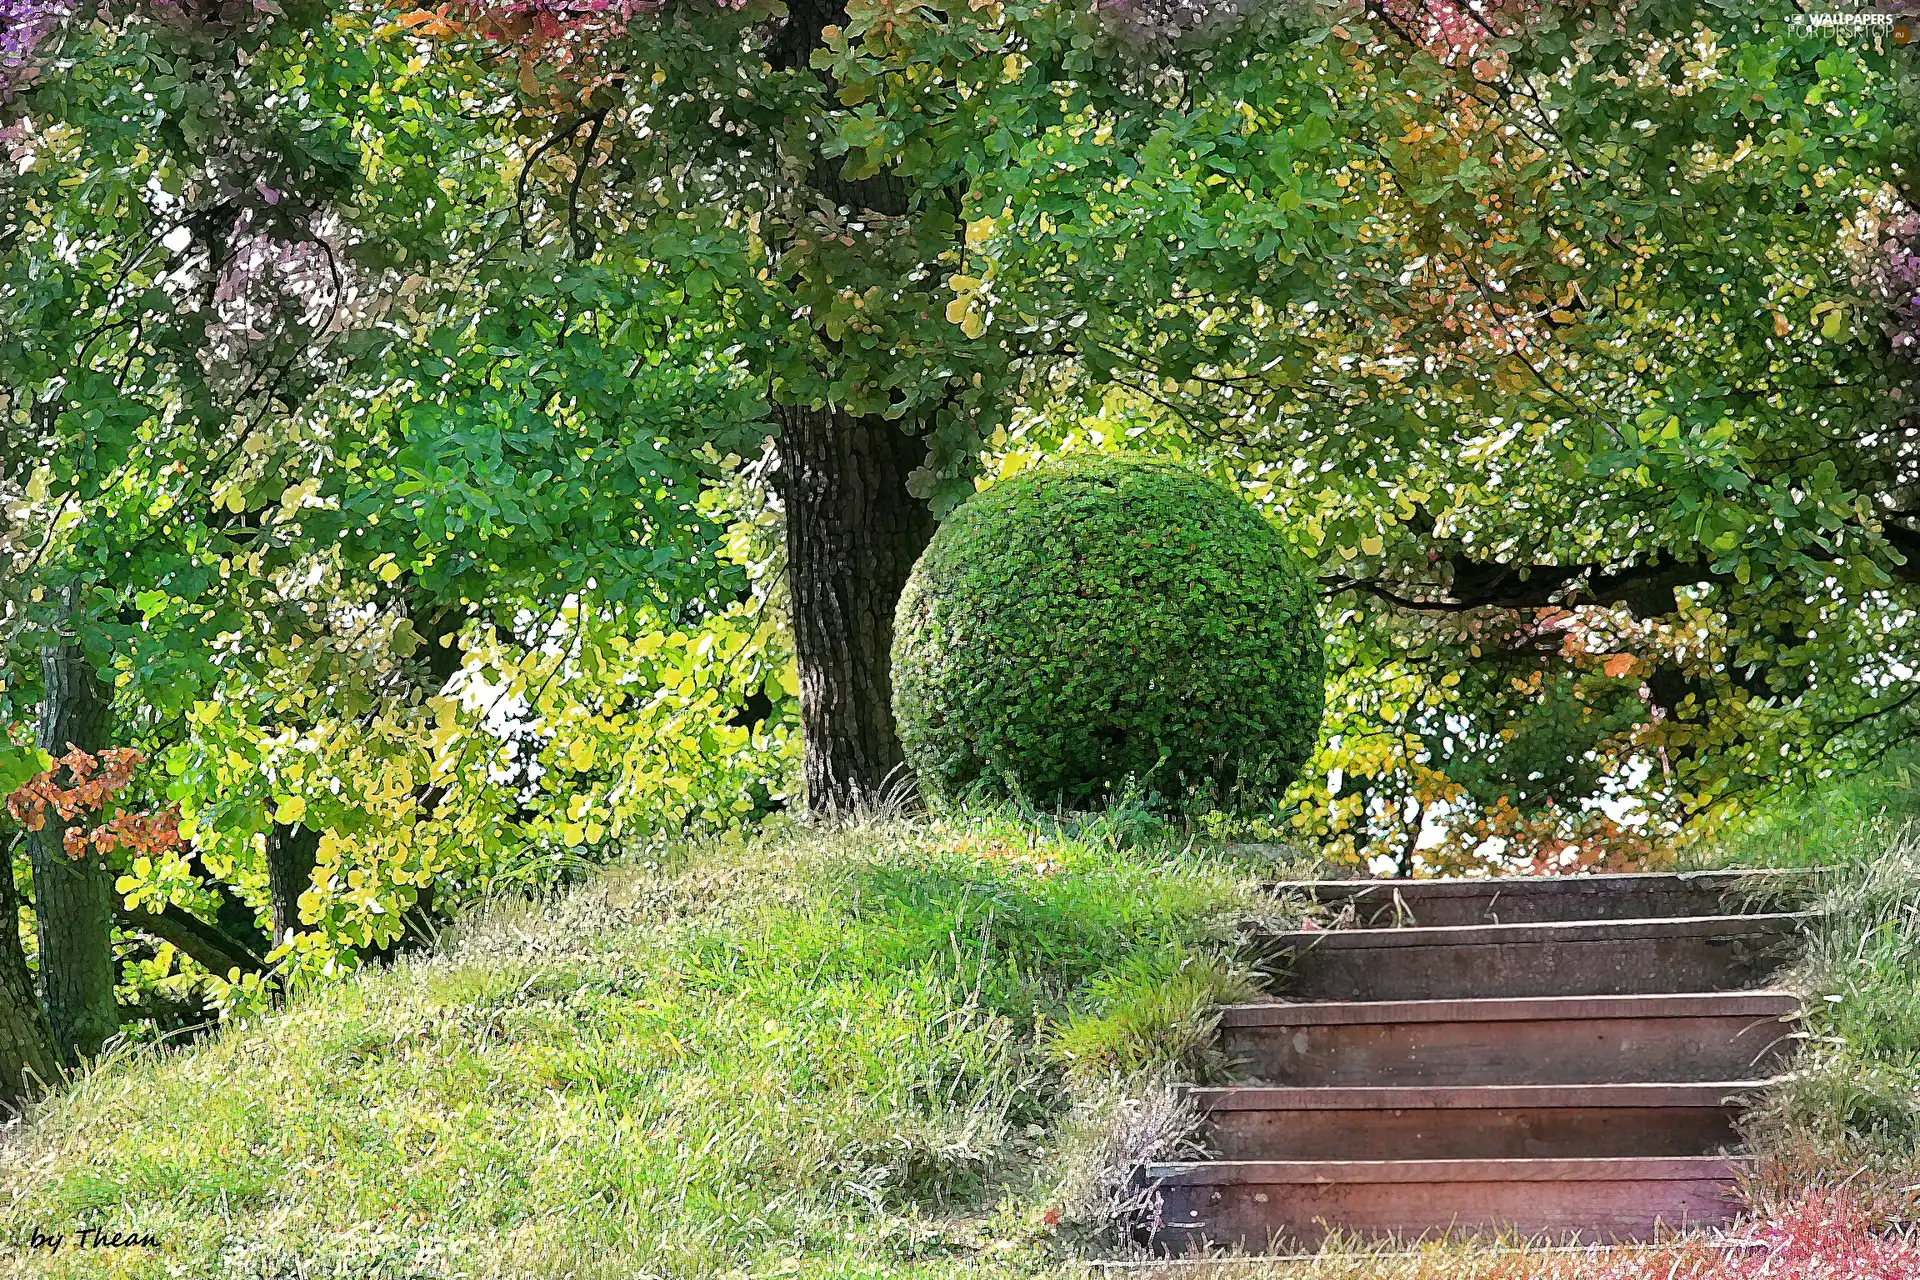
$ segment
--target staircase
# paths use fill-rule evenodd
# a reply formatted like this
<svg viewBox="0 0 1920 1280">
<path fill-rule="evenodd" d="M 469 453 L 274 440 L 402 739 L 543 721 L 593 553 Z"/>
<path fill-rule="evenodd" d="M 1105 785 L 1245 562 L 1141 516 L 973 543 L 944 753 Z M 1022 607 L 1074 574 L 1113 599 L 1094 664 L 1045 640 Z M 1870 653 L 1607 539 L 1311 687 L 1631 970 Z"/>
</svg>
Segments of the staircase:
<svg viewBox="0 0 1920 1280">
<path fill-rule="evenodd" d="M 1277 893 L 1311 899 L 1336 928 L 1256 937 L 1254 948 L 1288 1000 L 1223 1009 L 1220 1035 L 1241 1082 L 1187 1091 L 1204 1117 L 1209 1160 L 1148 1167 L 1161 1204 L 1147 1239 L 1159 1253 L 1282 1252 L 1316 1248 L 1329 1234 L 1394 1239 L 1491 1232 L 1565 1244 L 1646 1240 L 1662 1230 L 1726 1226 L 1736 1214 L 1737 1116 L 1765 1090 L 1791 1048 L 1798 1000 L 1764 984 L 1794 953 L 1803 915 L 1752 905 L 1801 901 L 1807 878 L 1789 873 L 1700 873 L 1494 880 L 1309 882 L 1275 886 Z"/>
</svg>

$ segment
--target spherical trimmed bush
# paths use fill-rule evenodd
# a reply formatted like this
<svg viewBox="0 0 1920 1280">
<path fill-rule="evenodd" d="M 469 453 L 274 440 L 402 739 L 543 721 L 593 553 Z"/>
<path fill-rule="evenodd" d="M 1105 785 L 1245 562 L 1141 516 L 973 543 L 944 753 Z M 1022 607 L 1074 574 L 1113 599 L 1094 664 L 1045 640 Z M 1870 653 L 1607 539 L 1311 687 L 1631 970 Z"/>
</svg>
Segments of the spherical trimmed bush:
<svg viewBox="0 0 1920 1280">
<path fill-rule="evenodd" d="M 1315 745 L 1324 705 L 1325 656 L 1309 590 L 1281 538 L 1251 506 L 1226 489 L 1174 463 L 1100 456 L 1054 464 L 1001 481 L 967 500 L 943 523 L 913 571 L 898 608 L 892 657 L 895 716 L 909 763 L 925 788 L 938 797 L 1017 795 L 1048 806 L 1088 807 L 1131 781 L 1167 807 L 1247 809 L 1278 796 L 1299 774 Z"/>
</svg>

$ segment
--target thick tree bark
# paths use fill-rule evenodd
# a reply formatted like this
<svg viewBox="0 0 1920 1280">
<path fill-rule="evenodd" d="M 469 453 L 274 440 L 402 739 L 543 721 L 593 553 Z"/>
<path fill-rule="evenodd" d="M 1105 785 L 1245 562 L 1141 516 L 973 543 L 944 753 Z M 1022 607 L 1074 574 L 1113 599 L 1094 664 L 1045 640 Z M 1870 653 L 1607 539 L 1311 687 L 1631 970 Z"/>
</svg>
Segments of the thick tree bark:
<svg viewBox="0 0 1920 1280">
<path fill-rule="evenodd" d="M 49 809 L 43 828 L 28 835 L 33 874 L 39 945 L 40 978 L 56 1046 L 69 1061 L 92 1056 L 119 1027 L 112 938 L 116 897 L 112 876 L 97 852 L 71 859 L 64 850 L 65 823 Z M 43 690 L 38 737 L 40 747 L 58 757 L 75 747 L 96 754 L 107 745 L 111 695 L 74 640 L 44 646 L 41 655 Z"/>
<path fill-rule="evenodd" d="M 316 861 L 319 833 L 303 826 L 276 824 L 267 835 L 266 856 L 272 917 L 272 945 L 277 947 L 285 943 L 300 927 L 298 899 L 309 888 Z"/>
<path fill-rule="evenodd" d="M 51 1032 L 21 946 L 19 905 L 10 866 L 0 867 L 0 1108 L 16 1112 L 21 1104 L 57 1078 L 60 1066 Z"/>
<path fill-rule="evenodd" d="M 907 492 L 907 477 L 924 460 L 925 444 L 884 418 L 855 418 L 833 409 L 781 406 L 777 411 L 782 430 L 779 443 L 795 648 L 799 668 L 808 806 L 816 815 L 844 814 L 874 805 L 903 778 L 904 758 L 894 726 L 891 704 L 890 656 L 895 610 L 905 581 L 936 526 L 927 505 Z"/>
</svg>

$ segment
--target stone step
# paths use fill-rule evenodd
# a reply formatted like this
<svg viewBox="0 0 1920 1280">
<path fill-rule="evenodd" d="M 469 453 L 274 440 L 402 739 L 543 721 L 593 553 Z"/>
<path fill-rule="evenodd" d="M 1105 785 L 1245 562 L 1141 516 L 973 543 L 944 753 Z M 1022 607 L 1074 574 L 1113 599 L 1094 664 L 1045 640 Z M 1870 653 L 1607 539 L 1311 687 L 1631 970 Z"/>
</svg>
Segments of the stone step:
<svg viewBox="0 0 1920 1280">
<path fill-rule="evenodd" d="M 1276 974 L 1277 989 L 1293 999 L 1364 1001 L 1728 991 L 1757 986 L 1791 959 L 1805 916 L 1793 913 L 1382 929 L 1338 929 L 1256 935 L 1248 940 L 1257 963 Z"/>
<path fill-rule="evenodd" d="M 1222 1161 L 1344 1161 L 1695 1156 L 1717 1154 L 1738 1146 L 1736 1119 L 1772 1082 L 1761 1080 L 1711 1083 L 1431 1087 L 1232 1087 L 1187 1089 L 1188 1097 L 1206 1118 L 1207 1146 Z"/>
<path fill-rule="evenodd" d="M 1339 1087 L 1529 1085 L 1701 1082 L 1754 1079 L 1770 1075 L 1793 1046 L 1799 1000 L 1788 992 L 1760 991 L 1743 993 L 1398 1001 L 1311 1004 L 1271 1003 L 1229 1006 L 1221 1012 L 1221 1045 L 1249 1081 L 1279 1086 Z"/>
<path fill-rule="evenodd" d="M 1288 897 L 1307 898 L 1331 912 L 1351 910 L 1352 923 L 1361 927 L 1442 927 L 1563 921 L 1724 915 L 1798 908 L 1806 902 L 1817 886 L 1816 870 L 1784 870 L 1592 875 L 1549 877 L 1413 880 L 1342 880 L 1283 882 L 1270 886 L 1271 891 Z"/>
<path fill-rule="evenodd" d="M 1160 1209 L 1148 1226 L 1149 1242 L 1162 1253 L 1191 1254 L 1218 1247 L 1260 1252 L 1316 1247 L 1332 1230 L 1369 1239 L 1431 1238 L 1447 1234 L 1506 1234 L 1555 1243 L 1608 1243 L 1651 1239 L 1664 1230 L 1724 1227 L 1738 1216 L 1731 1192 L 1740 1162 L 1724 1156 L 1566 1159 L 1335 1161 L 1222 1161 L 1148 1166 L 1146 1176 L 1160 1198 Z"/>
</svg>

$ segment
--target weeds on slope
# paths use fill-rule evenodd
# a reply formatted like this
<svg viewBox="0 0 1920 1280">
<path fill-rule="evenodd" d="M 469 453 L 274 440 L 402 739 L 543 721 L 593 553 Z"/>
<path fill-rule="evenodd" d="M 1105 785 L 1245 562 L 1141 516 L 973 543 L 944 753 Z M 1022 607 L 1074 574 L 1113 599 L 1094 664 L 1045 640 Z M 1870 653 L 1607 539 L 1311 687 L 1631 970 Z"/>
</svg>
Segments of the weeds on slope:
<svg viewBox="0 0 1920 1280">
<path fill-rule="evenodd" d="M 557 901 L 505 904 L 459 928 L 438 952 L 348 980 L 184 1051 L 139 1050 L 46 1102 L 0 1155 L 0 1273 L 58 1277 L 181 1276 L 253 1280 L 439 1280 L 443 1277 L 922 1277 L 1032 1275 L 1062 1262 L 1062 1243 L 1046 1219 L 1060 1149 L 1075 1129 L 1077 1082 L 1177 1055 L 1200 1040 L 1188 1024 L 1235 981 L 1219 957 L 1241 919 L 1258 910 L 1257 868 L 1193 849 L 1133 814 L 1068 821 L 986 813 L 684 849 L 665 863 L 616 867 Z M 30 1233 L 73 1235 L 89 1225 L 158 1236 L 159 1250 L 33 1249 Z"/>
<path fill-rule="evenodd" d="M 1749 1124 L 1750 1139 L 1764 1160 L 1754 1202 L 1763 1214 L 1804 1194 L 1808 1187 L 1845 1185 L 1857 1202 L 1894 1219 L 1909 1216 L 1920 1184 L 1920 826 L 1908 825 L 1883 846 L 1880 856 L 1840 866 L 1819 898 L 1807 953 L 1790 979 L 1806 999 L 1805 1042 L 1791 1077 Z"/>
</svg>

